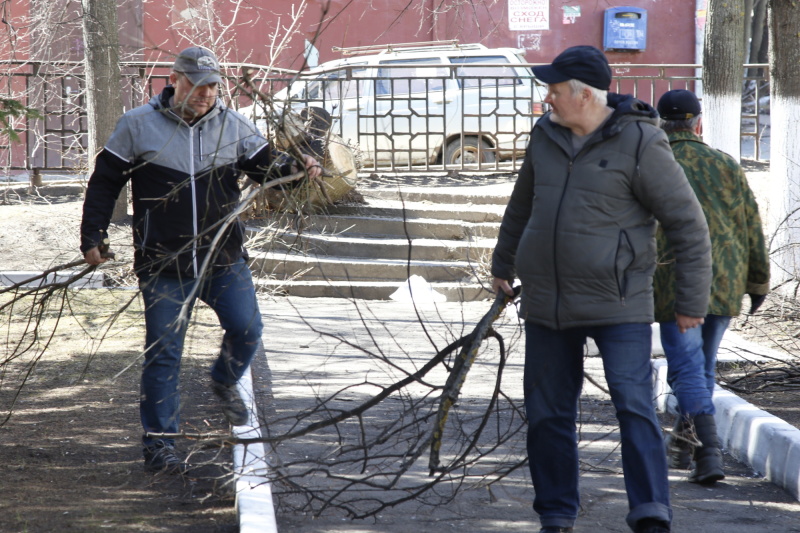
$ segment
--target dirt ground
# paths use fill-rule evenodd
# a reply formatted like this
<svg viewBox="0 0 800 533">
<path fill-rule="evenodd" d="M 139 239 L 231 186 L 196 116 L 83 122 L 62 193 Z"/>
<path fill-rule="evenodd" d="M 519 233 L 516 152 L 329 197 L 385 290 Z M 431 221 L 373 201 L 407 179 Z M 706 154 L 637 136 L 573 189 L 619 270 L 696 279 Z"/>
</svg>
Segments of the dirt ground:
<svg viewBox="0 0 800 533">
<path fill-rule="evenodd" d="M 720 377 L 720 384 L 746 400 L 795 426 L 800 428 L 800 344 L 798 344 L 798 303 L 770 295 L 764 305 L 755 316 L 743 315 L 733 321 L 730 329 L 745 338 L 774 349 L 779 353 L 791 356 L 788 361 L 765 361 L 754 363 L 720 365 L 718 369 Z"/>
<path fill-rule="evenodd" d="M 229 473 L 220 466 L 229 463 L 229 450 L 201 450 L 192 457 L 193 463 L 201 465 L 185 478 L 146 473 L 142 468 L 138 414 L 139 355 L 143 341 L 139 303 L 135 299 L 127 312 L 108 330 L 106 321 L 129 295 L 99 291 L 89 301 L 85 295 L 64 300 L 54 299 L 46 309 L 38 309 L 46 319 L 37 333 L 20 334 L 26 324 L 25 303 L 1 309 L 0 322 L 5 339 L 0 353 L 0 433 L 0 445 L 3 455 L 3 481 L 0 485 L 0 532 L 100 531 L 109 529 L 122 532 L 158 531 L 233 532 L 237 530 Z M 17 270 L 40 271 L 78 258 L 78 229 L 81 205 L 80 190 L 76 194 L 49 199 L 11 195 L 0 196 L 0 216 L 4 222 L 0 238 L 0 271 Z M 209 391 L 205 372 L 215 355 L 216 320 L 201 305 L 190 330 L 182 378 L 183 420 L 199 432 L 226 434 L 228 428 Z M 797 354 L 791 330 L 792 314 L 774 318 L 783 304 L 771 298 L 765 306 L 766 315 L 737 321 L 732 328 L 749 338 L 776 341 Z M 770 390 L 744 397 L 800 427 L 797 397 L 794 392 Z M 130 230 L 124 226 L 111 229 L 112 246 L 120 261 L 110 269 L 116 276 L 130 277 Z M 54 326 L 62 304 L 74 318 Z M 7 304 L 9 294 L 0 295 L 0 306 Z"/>
<path fill-rule="evenodd" d="M 214 452 L 206 453 L 202 461 L 210 463 L 195 470 L 185 478 L 144 472 L 142 468 L 137 410 L 138 366 L 116 379 L 109 379 L 137 357 L 136 351 L 107 351 L 103 350 L 87 366 L 88 354 L 76 353 L 55 360 L 49 356 L 37 364 L 34 378 L 30 380 L 17 400 L 10 418 L 0 428 L 0 438 L 4 467 L 3 482 L 0 486 L 0 532 L 104 531 L 109 529 L 124 532 L 185 531 L 217 533 L 238 531 L 231 492 L 226 485 L 229 478 L 224 470 L 213 464 Z M 183 416 L 211 429 L 223 430 L 223 421 L 203 390 L 206 385 L 200 364 L 194 364 L 183 384 L 186 405 Z M 11 393 L 4 382 L 0 397 L 6 415 Z M 12 379 L 19 368 L 9 368 Z M 223 449 L 224 458 L 229 462 L 229 453 Z"/>
<path fill-rule="evenodd" d="M 191 459 L 197 466 L 185 478 L 145 472 L 142 467 L 138 405 L 140 354 L 144 339 L 138 300 L 108 329 L 106 320 L 134 294 L 99 291 L 82 291 L 81 296 L 56 297 L 42 310 L 42 328 L 24 335 L 31 298 L 23 299 L 12 308 L 4 307 L 0 319 L 4 340 L 0 353 L 0 437 L 3 465 L 0 487 L 0 532 L 42 533 L 60 531 L 105 531 L 134 532 L 181 531 L 225 533 L 238 531 L 229 472 L 219 465 L 231 464 L 229 449 L 198 451 Z M 0 270 L 40 270 L 77 259 L 81 199 L 78 195 L 55 198 L 49 201 L 15 198 L 0 207 L 4 227 L 0 235 Z M 182 375 L 182 421 L 199 432 L 226 434 L 229 429 L 208 387 L 207 370 L 214 357 L 218 333 L 212 313 L 201 306 L 188 336 Z M 124 258 L 129 250 L 121 244 L 131 241 L 126 229 L 112 233 L 118 255 Z M 55 318 L 62 305 L 68 306 L 67 318 L 55 327 Z M 0 307 L 8 304 L 10 294 L 0 294 Z M 126 275 L 127 265 L 115 270 Z"/>
</svg>

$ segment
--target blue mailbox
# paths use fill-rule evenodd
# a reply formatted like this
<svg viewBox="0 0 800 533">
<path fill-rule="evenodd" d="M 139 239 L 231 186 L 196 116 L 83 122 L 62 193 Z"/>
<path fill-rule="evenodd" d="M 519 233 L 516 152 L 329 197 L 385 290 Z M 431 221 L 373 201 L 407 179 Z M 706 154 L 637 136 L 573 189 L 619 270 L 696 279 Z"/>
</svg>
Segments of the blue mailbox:
<svg viewBox="0 0 800 533">
<path fill-rule="evenodd" d="M 613 7 L 605 10 L 604 25 L 604 50 L 633 51 L 642 51 L 646 49 L 647 31 L 647 9 L 635 7 Z"/>
</svg>

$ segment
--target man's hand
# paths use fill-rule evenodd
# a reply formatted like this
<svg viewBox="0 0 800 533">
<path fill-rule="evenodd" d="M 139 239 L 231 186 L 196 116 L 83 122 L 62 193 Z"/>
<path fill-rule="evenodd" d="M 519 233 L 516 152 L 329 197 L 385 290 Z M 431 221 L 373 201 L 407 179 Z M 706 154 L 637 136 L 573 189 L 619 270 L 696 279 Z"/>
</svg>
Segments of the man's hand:
<svg viewBox="0 0 800 533">
<path fill-rule="evenodd" d="M 321 178 L 323 170 L 321 166 L 317 160 L 313 157 L 307 154 L 303 154 L 303 164 L 306 171 L 309 179 L 314 180 Z M 301 170 L 296 164 L 293 164 L 292 167 L 293 172 L 297 172 Z"/>
<path fill-rule="evenodd" d="M 676 320 L 680 333 L 684 333 L 690 329 L 700 326 L 704 323 L 704 318 L 691 317 L 677 313 L 676 314 Z"/>
<path fill-rule="evenodd" d="M 99 248 L 100 247 L 95 246 L 89 250 L 84 254 L 84 258 L 87 264 L 92 265 L 98 265 L 104 263 L 109 260 L 109 257 L 104 257 Z"/>
<path fill-rule="evenodd" d="M 508 280 L 503 279 L 495 277 L 492 284 L 492 289 L 496 295 L 500 289 L 506 294 L 510 296 L 514 296 L 514 292 Z"/>
</svg>

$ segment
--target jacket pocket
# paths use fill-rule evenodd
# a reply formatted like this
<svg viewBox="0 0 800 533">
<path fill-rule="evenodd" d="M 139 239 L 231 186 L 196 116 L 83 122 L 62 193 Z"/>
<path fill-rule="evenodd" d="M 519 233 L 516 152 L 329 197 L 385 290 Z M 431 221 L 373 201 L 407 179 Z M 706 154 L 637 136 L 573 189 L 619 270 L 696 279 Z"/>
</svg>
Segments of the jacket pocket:
<svg viewBox="0 0 800 533">
<path fill-rule="evenodd" d="M 618 292 L 622 306 L 625 305 L 625 299 L 627 294 L 628 276 L 628 271 L 635 259 L 636 253 L 629 235 L 625 230 L 619 232 L 617 249 L 615 259 L 615 274 Z"/>
</svg>

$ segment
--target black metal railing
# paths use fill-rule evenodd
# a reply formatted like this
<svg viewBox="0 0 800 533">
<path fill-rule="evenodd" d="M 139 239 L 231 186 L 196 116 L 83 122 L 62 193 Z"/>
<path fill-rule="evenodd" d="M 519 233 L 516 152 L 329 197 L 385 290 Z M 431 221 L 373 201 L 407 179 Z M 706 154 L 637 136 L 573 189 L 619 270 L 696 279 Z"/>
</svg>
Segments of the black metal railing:
<svg viewBox="0 0 800 533">
<path fill-rule="evenodd" d="M 283 112 L 311 107 L 325 109 L 331 118 L 331 131 L 358 151 L 363 170 L 433 171 L 438 170 L 512 170 L 519 167 L 533 122 L 542 114 L 545 91 L 532 77 L 529 64 L 483 64 L 471 67 L 461 64 L 397 64 L 392 65 L 346 66 L 317 71 L 312 76 L 255 65 L 225 64 L 226 80 L 221 93 L 228 104 L 249 114 L 269 136 Z M 21 139 L 19 144 L 0 139 L 0 167 L 5 171 L 78 173 L 86 166 L 87 126 L 82 62 L 52 64 L 7 61 L 0 82 L 2 94 L 42 111 L 42 119 L 21 119 L 14 125 Z M 694 88 L 701 75 L 700 65 L 611 65 L 614 72 L 613 91 L 633 94 L 651 104 L 665 91 L 674 88 Z M 768 65 L 746 65 L 748 74 L 743 85 L 742 130 L 743 153 L 761 160 L 761 138 L 767 126 L 762 118 L 769 112 L 766 100 Z M 127 63 L 122 64 L 124 110 L 143 104 L 167 84 L 171 63 Z M 263 94 L 272 95 L 270 102 L 253 104 L 253 87 Z"/>
</svg>

